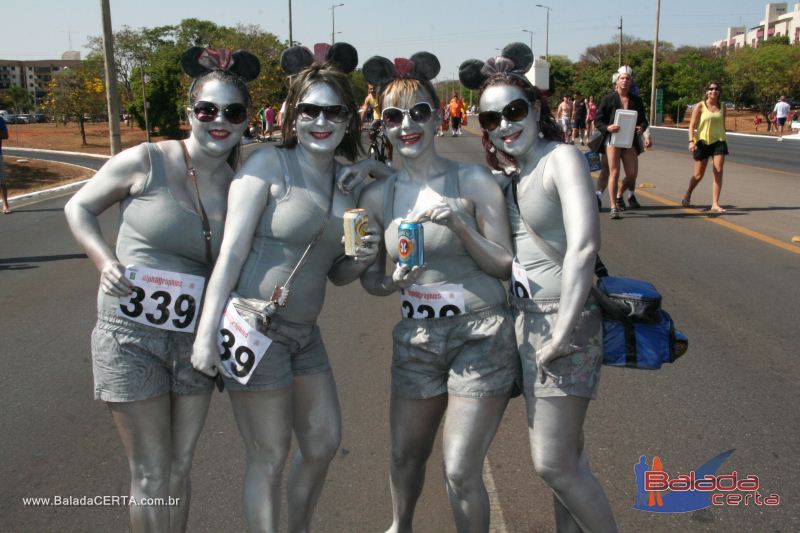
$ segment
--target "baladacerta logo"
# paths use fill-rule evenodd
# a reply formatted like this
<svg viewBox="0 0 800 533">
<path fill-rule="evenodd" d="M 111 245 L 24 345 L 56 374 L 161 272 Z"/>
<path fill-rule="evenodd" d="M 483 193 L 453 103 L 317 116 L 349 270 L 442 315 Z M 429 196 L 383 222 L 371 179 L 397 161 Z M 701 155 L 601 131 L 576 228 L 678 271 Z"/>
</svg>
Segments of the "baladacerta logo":
<svg viewBox="0 0 800 533">
<path fill-rule="evenodd" d="M 642 455 L 634 467 L 637 489 L 637 495 L 634 508 L 643 511 L 659 513 L 675 513 L 690 512 L 713 506 L 734 505 L 776 506 L 780 504 L 780 496 L 774 492 L 765 496 L 761 494 L 759 477 L 755 474 L 741 474 L 736 471 L 726 474 L 716 474 L 720 467 L 733 454 L 735 448 L 721 453 L 687 474 L 671 475 L 665 469 L 659 456 L 653 456 L 652 464 L 648 464 L 648 456 Z"/>
</svg>

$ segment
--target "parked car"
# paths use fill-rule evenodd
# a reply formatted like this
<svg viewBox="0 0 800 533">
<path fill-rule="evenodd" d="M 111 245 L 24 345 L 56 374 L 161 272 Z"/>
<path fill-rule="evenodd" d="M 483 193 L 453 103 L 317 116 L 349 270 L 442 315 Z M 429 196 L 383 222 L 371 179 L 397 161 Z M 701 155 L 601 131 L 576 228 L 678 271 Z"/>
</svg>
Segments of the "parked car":
<svg viewBox="0 0 800 533">
<path fill-rule="evenodd" d="M 49 122 L 49 118 L 46 114 L 42 113 L 36 113 L 32 115 L 34 122 L 39 123 L 44 123 Z"/>
<path fill-rule="evenodd" d="M 790 105 L 791 109 L 795 109 L 800 108 L 800 98 L 795 98 L 791 99 L 788 99 L 787 102 Z"/>
<path fill-rule="evenodd" d="M 26 124 L 33 123 L 34 121 L 33 117 L 31 115 L 27 114 L 19 114 L 16 118 L 18 124 Z"/>
<path fill-rule="evenodd" d="M 7 114 L 2 116 L 5 120 L 7 124 L 16 124 L 17 122 L 17 115 L 13 114 Z"/>
</svg>

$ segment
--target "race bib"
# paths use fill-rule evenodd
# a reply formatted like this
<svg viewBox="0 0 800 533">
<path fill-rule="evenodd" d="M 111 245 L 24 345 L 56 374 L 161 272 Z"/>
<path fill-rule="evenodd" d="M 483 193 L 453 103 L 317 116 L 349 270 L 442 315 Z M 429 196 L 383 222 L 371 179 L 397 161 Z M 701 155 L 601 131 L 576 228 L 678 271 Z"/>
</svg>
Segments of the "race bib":
<svg viewBox="0 0 800 533">
<path fill-rule="evenodd" d="M 254 328 L 242 318 L 229 299 L 220 322 L 218 338 L 219 345 L 222 351 L 220 357 L 223 365 L 227 372 L 239 383 L 246 385 L 255 369 L 271 344 L 272 340 Z"/>
<path fill-rule="evenodd" d="M 517 257 L 514 257 L 512 264 L 512 276 L 509 282 L 509 290 L 512 295 L 521 298 L 530 298 L 531 292 L 526 270 L 518 261 Z"/>
<path fill-rule="evenodd" d="M 438 318 L 462 314 L 465 309 L 463 284 L 445 284 L 443 285 L 415 285 L 400 291 L 402 317 L 420 319 Z"/>
<path fill-rule="evenodd" d="M 116 315 L 151 327 L 173 331 L 193 333 L 196 326 L 196 321 L 205 283 L 205 277 L 136 266 L 127 266 L 125 276 L 133 285 L 131 296 L 120 297 Z"/>
</svg>

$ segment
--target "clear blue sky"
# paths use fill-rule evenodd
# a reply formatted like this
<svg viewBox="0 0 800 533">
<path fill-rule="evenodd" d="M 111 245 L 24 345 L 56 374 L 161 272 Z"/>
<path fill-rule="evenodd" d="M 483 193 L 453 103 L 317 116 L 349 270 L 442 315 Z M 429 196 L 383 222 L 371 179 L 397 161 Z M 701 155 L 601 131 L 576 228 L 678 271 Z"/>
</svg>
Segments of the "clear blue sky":
<svg viewBox="0 0 800 533">
<path fill-rule="evenodd" d="M 534 54 L 543 56 L 545 49 L 545 10 L 534 6 L 538 0 L 463 0 L 456 2 L 429 0 L 293 0 L 293 37 L 307 45 L 331 40 L 331 3 L 345 3 L 335 10 L 337 38 L 357 46 L 361 62 L 375 54 L 390 57 L 407 57 L 417 51 L 426 50 L 436 54 L 442 63 L 440 78 L 450 78 L 464 59 L 475 57 L 484 60 L 511 41 L 530 42 L 530 35 L 520 30 L 532 29 Z M 100 0 L 4 0 L 0 15 L 3 27 L 0 43 L 0 59 L 58 59 L 70 44 L 85 57 L 87 37 L 101 34 Z M 618 33 L 619 16 L 623 16 L 623 32 L 646 40 L 654 37 L 656 0 L 575 0 L 564 2 L 543 0 L 551 7 L 549 49 L 551 54 L 563 54 L 575 61 L 587 47 L 608 41 Z M 288 39 L 288 0 L 110 0 L 114 30 L 126 25 L 135 28 L 174 24 L 185 18 L 207 19 L 221 25 L 256 24 L 284 39 Z M 676 45 L 707 45 L 724 37 L 728 26 L 754 26 L 763 18 L 766 2 L 751 0 L 725 0 L 699 3 L 693 0 L 662 0 L 660 38 Z"/>
</svg>

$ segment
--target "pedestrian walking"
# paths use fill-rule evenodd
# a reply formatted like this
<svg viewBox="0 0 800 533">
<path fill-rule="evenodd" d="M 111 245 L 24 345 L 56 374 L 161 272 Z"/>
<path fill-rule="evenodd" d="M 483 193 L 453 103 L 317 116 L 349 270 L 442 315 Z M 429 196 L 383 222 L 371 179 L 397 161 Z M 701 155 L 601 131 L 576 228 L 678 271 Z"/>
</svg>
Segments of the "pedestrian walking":
<svg viewBox="0 0 800 533">
<path fill-rule="evenodd" d="M 790 104 L 786 100 L 786 96 L 780 96 L 779 100 L 775 105 L 772 112 L 773 122 L 778 131 L 778 140 L 779 142 L 783 140 L 783 132 L 790 110 Z"/>
<path fill-rule="evenodd" d="M 693 153 L 694 165 L 694 173 L 689 182 L 689 186 L 681 201 L 684 207 L 690 207 L 692 193 L 704 176 L 710 158 L 712 160 L 714 182 L 712 192 L 712 202 L 710 210 L 716 213 L 722 213 L 726 211 L 719 203 L 723 179 L 723 172 L 725 157 L 728 153 L 725 122 L 725 109 L 721 102 L 721 84 L 716 81 L 711 81 L 705 87 L 705 98 L 694 106 L 689 127 L 689 151 Z"/>
<path fill-rule="evenodd" d="M 130 470 L 130 495 L 138 502 L 154 501 L 129 506 L 132 531 L 186 531 L 191 492 L 190 473 L 195 447 L 204 424 L 215 380 L 191 367 L 191 357 L 194 328 L 206 279 L 220 248 L 229 189 L 251 103 L 246 83 L 258 77 L 259 60 L 249 52 L 194 47 L 183 54 L 180 65 L 194 80 L 189 90 L 188 116 L 192 134 L 184 141 L 171 140 L 141 144 L 112 157 L 67 203 L 64 211 L 72 233 L 100 271 L 97 322 L 91 337 L 95 398 L 107 403 L 126 453 Z M 114 250 L 101 234 L 99 215 L 113 206 L 119 206 L 120 222 Z M 152 300 L 159 304 L 147 312 L 142 308 Z M 146 285 L 147 278 L 168 283 Z"/>
<path fill-rule="evenodd" d="M 2 151 L 2 141 L 8 139 L 9 135 L 7 126 L 4 118 L 0 116 L 0 194 L 2 195 L 3 207 L 2 214 L 9 214 L 12 212 L 9 206 L 8 199 L 8 195 L 5 169 Z"/>
<path fill-rule="evenodd" d="M 464 103 L 457 93 L 454 93 L 449 103 L 449 113 L 451 124 L 451 136 L 459 136 L 462 134 L 461 129 L 462 120 L 464 116 Z"/>
<path fill-rule="evenodd" d="M 634 208 L 639 206 L 633 191 L 638 173 L 638 155 L 642 152 L 649 142 L 649 138 L 642 139 L 642 135 L 648 126 L 644 105 L 641 97 L 630 93 L 633 79 L 630 67 L 624 66 L 619 69 L 615 83 L 615 91 L 604 97 L 599 106 L 595 120 L 597 129 L 605 136 L 600 147 L 601 153 L 606 153 L 608 157 L 609 173 L 608 193 L 611 199 L 611 206 L 610 215 L 611 219 L 619 219 L 621 211 L 625 211 L 625 204 L 622 195 L 626 189 L 630 189 L 629 201 Z M 619 148 L 610 144 L 611 134 L 620 130 L 620 125 L 614 124 L 615 114 L 618 109 L 629 109 L 637 112 L 637 118 L 633 145 L 629 148 Z M 622 164 L 625 171 L 625 178 L 620 184 L 619 177 Z"/>
</svg>

